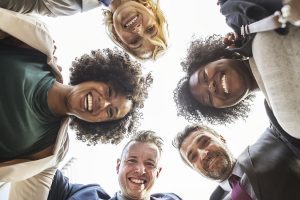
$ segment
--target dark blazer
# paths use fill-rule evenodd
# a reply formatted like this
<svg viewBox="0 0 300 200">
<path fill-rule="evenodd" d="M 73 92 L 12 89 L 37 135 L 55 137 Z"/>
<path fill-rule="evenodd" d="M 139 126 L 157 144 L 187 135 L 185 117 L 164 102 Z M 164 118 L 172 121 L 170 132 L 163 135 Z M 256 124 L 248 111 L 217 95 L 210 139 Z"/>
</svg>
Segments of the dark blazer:
<svg viewBox="0 0 300 200">
<path fill-rule="evenodd" d="M 241 34 L 241 29 L 240 29 L 242 25 L 246 25 L 260 20 L 271 15 L 276 11 L 280 10 L 282 6 L 282 0 L 219 0 L 220 6 L 220 12 L 225 16 L 227 25 L 231 27 L 236 33 Z M 245 38 L 237 45 L 241 47 L 232 50 L 234 50 L 247 56 L 252 56 L 252 48 L 251 44 L 254 37 L 254 33 L 248 37 Z M 278 33 L 285 33 L 285 29 L 278 29 Z"/>
<path fill-rule="evenodd" d="M 90 184 L 86 185 L 80 184 L 75 184 L 69 183 L 69 179 L 62 174 L 61 171 L 57 170 L 52 183 L 50 191 L 49 190 L 48 200 L 117 200 L 116 194 L 115 196 L 111 198 L 100 185 L 96 184 Z M 151 195 L 151 200 L 183 200 L 175 194 L 171 193 L 157 193 Z"/>
<path fill-rule="evenodd" d="M 300 199 L 300 160 L 295 153 L 295 149 L 300 149 L 298 145 L 300 141 L 293 138 L 296 146 L 291 147 L 290 139 L 282 139 L 287 134 L 283 132 L 279 132 L 279 126 L 271 115 L 271 110 L 267 107 L 268 114 L 271 121 L 271 125 L 254 144 L 245 149 L 243 153 L 237 158 L 237 163 L 246 174 L 257 198 L 261 200 L 271 200 Z M 212 194 L 209 200 L 220 200 L 225 193 L 225 191 L 219 185 Z"/>
</svg>

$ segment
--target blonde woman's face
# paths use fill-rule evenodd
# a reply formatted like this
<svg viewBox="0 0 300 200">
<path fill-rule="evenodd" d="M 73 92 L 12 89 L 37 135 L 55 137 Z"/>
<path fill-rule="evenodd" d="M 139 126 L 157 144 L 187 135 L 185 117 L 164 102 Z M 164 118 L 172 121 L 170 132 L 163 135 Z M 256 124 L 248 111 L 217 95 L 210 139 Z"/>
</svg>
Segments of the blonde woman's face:
<svg viewBox="0 0 300 200">
<path fill-rule="evenodd" d="M 133 1 L 127 1 L 116 8 L 116 9 L 113 13 L 113 24 L 115 31 L 121 42 L 137 56 L 143 58 L 147 58 L 151 57 L 153 50 L 154 52 L 155 45 L 150 42 L 150 38 L 151 39 L 158 36 L 159 32 L 157 23 L 156 18 L 152 10 L 148 8 L 140 3 Z"/>
</svg>

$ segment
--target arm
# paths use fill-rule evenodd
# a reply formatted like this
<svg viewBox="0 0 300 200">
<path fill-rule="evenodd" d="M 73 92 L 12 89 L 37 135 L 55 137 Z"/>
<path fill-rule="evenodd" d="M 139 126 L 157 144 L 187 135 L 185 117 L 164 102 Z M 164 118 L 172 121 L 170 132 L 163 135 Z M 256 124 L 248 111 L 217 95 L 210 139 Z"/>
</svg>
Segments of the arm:
<svg viewBox="0 0 300 200">
<path fill-rule="evenodd" d="M 48 200 L 63 200 L 88 199 L 92 199 L 90 200 L 99 199 L 110 199 L 110 197 L 99 185 L 95 184 L 89 184 L 85 185 L 81 184 L 75 184 L 69 183 L 69 179 L 63 175 L 61 171 L 57 170 L 57 171 L 53 180 L 51 188 L 49 192 Z"/>
<path fill-rule="evenodd" d="M 10 191 L 9 200 L 34 200 L 32 199 L 46 200 L 50 189 L 54 174 L 55 174 L 56 168 L 52 168 L 46 169 L 46 170 L 28 179 L 21 181 L 16 182 L 12 182 L 11 185 Z"/>
<path fill-rule="evenodd" d="M 272 14 L 276 11 L 281 9 L 282 5 L 281 0 L 227 0 L 220 1 L 221 7 L 220 12 L 225 16 L 227 25 L 231 27 L 235 33 L 235 35 L 240 37 L 234 37 L 238 40 L 228 40 L 228 36 L 224 41 L 227 46 L 234 51 L 236 51 L 246 56 L 252 56 L 252 48 L 251 48 L 253 37 L 254 39 L 255 34 L 252 34 L 245 38 L 241 37 L 241 26 L 249 24 L 260 20 Z"/>
<path fill-rule="evenodd" d="M 49 16 L 52 17 L 63 16 L 67 16 L 86 11 L 100 6 L 100 4 L 98 0 L 54 0 L 50 1 L 44 0 L 39 1 L 29 0 L 1 0 L 0 3 L 0 7 L 22 13 L 32 13 Z"/>
</svg>

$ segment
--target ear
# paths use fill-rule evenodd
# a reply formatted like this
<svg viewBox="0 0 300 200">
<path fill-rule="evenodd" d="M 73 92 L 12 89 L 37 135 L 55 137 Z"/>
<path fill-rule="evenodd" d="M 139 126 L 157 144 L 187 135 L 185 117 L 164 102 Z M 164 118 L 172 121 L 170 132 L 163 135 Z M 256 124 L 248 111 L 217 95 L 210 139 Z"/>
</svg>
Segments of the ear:
<svg viewBox="0 0 300 200">
<path fill-rule="evenodd" d="M 226 144 L 226 141 L 222 135 L 219 135 L 220 138 L 222 142 Z"/>
<path fill-rule="evenodd" d="M 158 178 L 162 169 L 162 167 L 159 167 L 156 173 L 156 178 Z"/>
<path fill-rule="evenodd" d="M 117 175 L 119 172 L 121 161 L 120 159 L 117 159 L 117 164 L 116 169 Z"/>
</svg>

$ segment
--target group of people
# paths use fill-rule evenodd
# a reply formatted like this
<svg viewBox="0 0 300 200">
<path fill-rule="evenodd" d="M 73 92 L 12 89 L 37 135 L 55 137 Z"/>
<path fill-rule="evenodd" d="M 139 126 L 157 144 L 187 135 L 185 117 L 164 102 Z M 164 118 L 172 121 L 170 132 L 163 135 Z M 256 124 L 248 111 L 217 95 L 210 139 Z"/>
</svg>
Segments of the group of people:
<svg viewBox="0 0 300 200">
<path fill-rule="evenodd" d="M 160 162 L 162 152 L 163 140 L 158 134 L 150 130 L 139 130 L 139 119 L 153 79 L 151 73 L 143 74 L 141 65 L 137 60 L 158 59 L 167 49 L 167 23 L 158 1 L 146 0 L 93 0 L 87 1 L 73 0 L 34 1 L 30 0 L 1 0 L 0 5 L 0 81 L 4 86 L 0 93 L 1 105 L 0 182 L 11 182 L 10 199 L 34 199 L 65 200 L 69 199 L 162 200 L 181 200 L 176 193 L 151 193 L 152 188 L 162 169 Z M 299 19 L 300 5 L 295 1 L 291 0 L 290 12 L 295 15 L 290 23 L 294 25 L 273 30 L 242 36 L 241 27 L 256 22 L 281 10 L 286 3 L 279 0 L 219 0 L 220 11 L 226 18 L 226 22 L 235 31 L 225 37 L 214 35 L 192 41 L 182 66 L 186 75 L 179 82 L 173 94 L 178 113 L 191 123 L 175 136 L 173 143 L 184 163 L 205 177 L 218 181 L 219 185 L 209 199 L 231 199 L 235 200 L 254 199 L 269 200 L 298 199 L 300 195 L 300 137 L 299 131 L 300 73 L 298 69 L 300 40 L 299 27 L 294 26 Z M 64 84 L 61 73 L 62 67 L 57 65 L 55 54 L 56 47 L 54 41 L 45 24 L 30 13 L 55 17 L 83 12 L 99 6 L 105 7 L 103 14 L 108 35 L 119 48 L 94 50 L 75 59 L 70 68 L 70 80 L 68 84 Z M 92 184 L 85 185 L 72 183 L 57 168 L 68 151 L 69 141 L 67 131 L 69 127 L 74 130 L 78 139 L 91 145 L 102 143 L 118 144 L 127 135 L 133 135 L 124 147 L 116 166 L 120 189 L 112 198 L 100 185 Z M 234 158 L 227 146 L 224 137 L 201 123 L 222 124 L 233 123 L 238 119 L 246 119 L 252 101 L 259 90 L 264 93 L 266 112 L 270 120 L 270 125 L 257 141 L 246 149 L 238 158 Z"/>
</svg>

